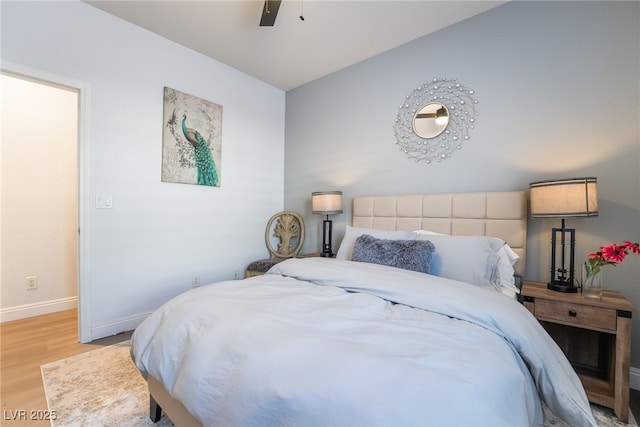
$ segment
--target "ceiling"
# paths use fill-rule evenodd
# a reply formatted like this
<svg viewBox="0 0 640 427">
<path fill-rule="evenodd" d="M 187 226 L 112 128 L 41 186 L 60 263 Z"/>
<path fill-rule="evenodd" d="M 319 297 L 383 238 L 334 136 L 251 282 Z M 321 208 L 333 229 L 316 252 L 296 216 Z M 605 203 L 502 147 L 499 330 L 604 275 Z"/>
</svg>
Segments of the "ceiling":
<svg viewBox="0 0 640 427">
<path fill-rule="evenodd" d="M 406 1 L 360 0 L 282 0 L 274 27 L 260 27 L 259 22 L 264 4 L 263 0 L 200 1 L 130 0 L 99 0 L 86 2 L 100 9 L 221 62 L 267 83 L 286 91 L 304 84 L 505 3 L 507 1 L 470 0 L 441 1 L 419 0 Z"/>
</svg>

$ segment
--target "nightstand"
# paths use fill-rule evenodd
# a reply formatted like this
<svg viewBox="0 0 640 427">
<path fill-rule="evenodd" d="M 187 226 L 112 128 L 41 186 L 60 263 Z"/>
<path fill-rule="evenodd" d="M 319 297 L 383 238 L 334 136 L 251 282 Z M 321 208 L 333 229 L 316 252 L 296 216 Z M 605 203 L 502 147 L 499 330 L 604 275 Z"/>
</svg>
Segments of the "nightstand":
<svg viewBox="0 0 640 427">
<path fill-rule="evenodd" d="M 580 377 L 590 402 L 612 408 L 620 421 L 628 423 L 631 321 L 633 308 L 629 301 L 619 292 L 611 290 L 604 290 L 602 300 L 595 300 L 583 298 L 581 293 L 565 293 L 549 290 L 544 283 L 524 281 L 521 292 L 522 303 L 539 321 L 563 351 Z"/>
</svg>

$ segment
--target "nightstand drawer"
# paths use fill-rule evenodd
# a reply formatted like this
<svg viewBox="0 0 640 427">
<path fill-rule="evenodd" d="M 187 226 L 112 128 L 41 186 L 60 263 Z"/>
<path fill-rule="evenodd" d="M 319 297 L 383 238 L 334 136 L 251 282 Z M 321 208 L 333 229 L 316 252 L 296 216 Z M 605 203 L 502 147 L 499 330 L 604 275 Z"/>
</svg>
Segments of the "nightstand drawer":
<svg viewBox="0 0 640 427">
<path fill-rule="evenodd" d="M 599 307 L 542 299 L 536 299 L 535 304 L 535 315 L 539 317 L 590 328 L 605 330 L 616 331 L 617 325 L 617 313 L 615 309 L 604 309 Z"/>
</svg>

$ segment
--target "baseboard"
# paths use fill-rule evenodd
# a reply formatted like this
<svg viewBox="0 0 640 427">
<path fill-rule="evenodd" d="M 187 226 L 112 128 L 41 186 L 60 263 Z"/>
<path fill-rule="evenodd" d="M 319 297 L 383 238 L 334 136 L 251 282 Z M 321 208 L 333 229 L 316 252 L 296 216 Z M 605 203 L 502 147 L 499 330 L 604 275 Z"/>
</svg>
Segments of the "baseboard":
<svg viewBox="0 0 640 427">
<path fill-rule="evenodd" d="M 119 319 L 115 321 L 92 326 L 91 329 L 91 340 L 94 340 L 134 330 L 145 319 L 152 313 L 148 312 L 124 318 Z"/>
<path fill-rule="evenodd" d="M 70 297 L 57 299 L 11 307 L 0 309 L 0 323 L 9 321 L 18 320 L 31 317 L 77 308 L 78 304 L 78 300 L 77 295 L 73 297 Z"/>
</svg>

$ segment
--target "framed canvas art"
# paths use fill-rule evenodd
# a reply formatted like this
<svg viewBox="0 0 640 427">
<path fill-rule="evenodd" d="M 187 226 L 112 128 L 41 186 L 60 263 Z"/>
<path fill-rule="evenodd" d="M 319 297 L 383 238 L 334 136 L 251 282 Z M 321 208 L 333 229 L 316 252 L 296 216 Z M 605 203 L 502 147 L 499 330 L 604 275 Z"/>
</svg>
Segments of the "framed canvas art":
<svg viewBox="0 0 640 427">
<path fill-rule="evenodd" d="M 222 106 L 217 104 L 179 91 L 171 88 L 164 87 L 163 124 L 162 175 L 162 182 L 170 182 L 220 187 L 221 177 L 221 150 Z"/>
</svg>

